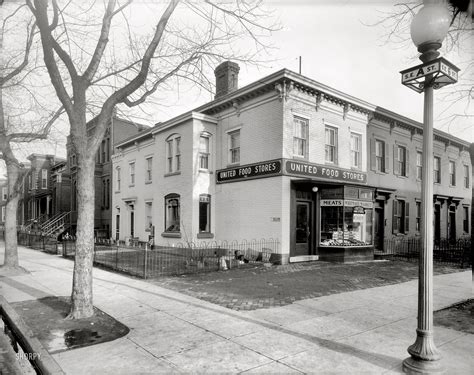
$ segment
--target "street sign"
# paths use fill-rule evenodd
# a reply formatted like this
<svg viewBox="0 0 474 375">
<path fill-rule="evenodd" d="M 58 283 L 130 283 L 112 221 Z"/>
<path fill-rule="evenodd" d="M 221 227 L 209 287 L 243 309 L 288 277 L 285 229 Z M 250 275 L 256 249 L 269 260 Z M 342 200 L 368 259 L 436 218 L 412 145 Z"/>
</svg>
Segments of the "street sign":
<svg viewBox="0 0 474 375">
<path fill-rule="evenodd" d="M 425 85 L 425 81 L 424 77 L 428 75 L 432 75 L 433 80 L 432 84 L 435 89 L 438 89 L 446 85 L 457 82 L 459 69 L 444 58 L 441 57 L 432 61 L 404 70 L 400 72 L 402 76 L 401 79 L 402 84 L 407 86 L 418 92 L 422 92 Z"/>
</svg>

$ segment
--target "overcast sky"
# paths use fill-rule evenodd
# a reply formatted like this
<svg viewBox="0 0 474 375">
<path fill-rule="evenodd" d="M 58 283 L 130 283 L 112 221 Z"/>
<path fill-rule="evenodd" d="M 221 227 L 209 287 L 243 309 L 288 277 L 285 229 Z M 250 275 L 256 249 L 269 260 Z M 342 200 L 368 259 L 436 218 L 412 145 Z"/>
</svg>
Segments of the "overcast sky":
<svg viewBox="0 0 474 375">
<path fill-rule="evenodd" d="M 400 71 L 420 64 L 415 46 L 410 42 L 404 47 L 393 44 L 386 44 L 384 36 L 387 31 L 381 26 L 371 26 L 383 17 L 383 12 L 392 12 L 395 1 L 385 0 L 302 0 L 298 1 L 286 0 L 266 0 L 268 7 L 273 8 L 281 23 L 282 30 L 274 33 L 271 40 L 276 49 L 272 51 L 272 57 L 275 61 L 268 64 L 267 68 L 242 67 L 239 76 L 240 87 L 250 83 L 285 67 L 298 73 L 298 56 L 302 57 L 302 74 L 341 91 L 421 122 L 423 117 L 423 95 L 416 92 L 402 85 Z M 464 118 L 454 122 L 450 121 L 450 115 L 463 113 L 468 109 L 467 100 L 451 108 L 451 103 L 441 100 L 444 89 L 435 91 L 435 127 L 463 139 L 474 142 L 473 119 Z M 211 96 L 202 93 L 198 99 L 194 96 L 187 98 L 181 93 L 180 98 L 173 101 L 174 105 L 165 109 L 161 108 L 155 113 L 160 122 L 210 100 Z M 468 61 L 473 61 L 474 55 L 453 51 L 443 56 L 456 65 L 462 66 Z M 471 107 L 470 114 L 474 113 Z"/>
<path fill-rule="evenodd" d="M 268 41 L 275 47 L 267 58 L 271 61 L 263 67 L 241 66 L 239 81 L 241 87 L 283 68 L 298 72 L 298 57 L 302 58 L 302 74 L 315 80 L 351 95 L 421 122 L 423 113 L 423 94 L 419 94 L 401 84 L 399 71 L 420 64 L 415 47 L 410 43 L 403 48 L 398 45 L 385 43 L 384 36 L 387 30 L 380 26 L 366 26 L 375 23 L 383 17 L 383 12 L 392 12 L 395 1 L 385 0 L 264 0 L 267 7 L 274 10 L 274 15 L 280 21 L 282 29 L 274 33 Z M 451 108 L 451 103 L 441 100 L 444 92 L 449 89 L 445 88 L 435 92 L 435 127 L 470 142 L 474 142 L 474 130 L 471 119 L 463 118 L 455 122 L 449 121 L 452 114 L 460 114 L 467 110 L 467 100 Z M 213 95 L 202 91 L 198 94 L 191 91 L 182 90 L 170 96 L 164 101 L 160 99 L 161 106 L 156 106 L 150 110 L 153 114 L 150 118 L 149 124 L 165 121 L 211 100 Z M 63 129 L 60 137 L 48 146 L 48 152 L 29 144 L 25 152 L 56 153 L 60 156 L 65 156 L 65 135 L 69 130 Z M 474 60 L 474 55 L 453 51 L 443 56 L 460 68 L 467 62 Z M 147 1 L 138 2 L 131 7 L 145 7 L 140 20 L 150 19 L 150 9 L 145 5 Z M 140 15 L 139 10 L 134 10 L 134 15 Z M 471 54 L 473 41 L 471 36 L 470 44 Z M 460 49 L 464 51 L 469 47 L 465 46 Z M 469 114 L 473 114 L 472 107 Z"/>
</svg>

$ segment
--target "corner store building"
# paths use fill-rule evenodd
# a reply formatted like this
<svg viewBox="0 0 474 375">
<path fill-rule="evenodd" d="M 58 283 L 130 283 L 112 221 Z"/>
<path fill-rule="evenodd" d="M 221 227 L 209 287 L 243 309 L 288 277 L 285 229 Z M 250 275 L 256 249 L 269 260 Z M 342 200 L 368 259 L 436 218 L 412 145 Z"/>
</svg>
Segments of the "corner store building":
<svg viewBox="0 0 474 375">
<path fill-rule="evenodd" d="M 147 240 L 152 236 L 156 245 L 221 240 L 277 239 L 280 245 L 275 258 L 282 262 L 316 259 L 368 259 L 372 257 L 374 246 L 374 205 L 377 187 L 368 185 L 368 125 L 376 110 L 375 106 L 285 69 L 238 90 L 238 65 L 226 61 L 216 69 L 216 100 L 117 144 L 113 162 L 113 205 L 112 225 L 115 239 L 126 240 L 131 237 Z M 393 191 L 384 189 L 388 202 Z M 470 206 L 470 190 L 467 198 L 461 198 Z"/>
</svg>

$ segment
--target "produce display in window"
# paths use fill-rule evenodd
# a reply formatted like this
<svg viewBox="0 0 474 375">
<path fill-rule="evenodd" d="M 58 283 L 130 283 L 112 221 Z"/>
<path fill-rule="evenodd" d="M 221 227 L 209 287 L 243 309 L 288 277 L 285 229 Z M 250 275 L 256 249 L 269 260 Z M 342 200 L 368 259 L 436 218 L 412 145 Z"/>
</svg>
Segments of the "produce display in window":
<svg viewBox="0 0 474 375">
<path fill-rule="evenodd" d="M 326 246 L 363 246 L 372 245 L 373 241 L 372 234 L 372 219 L 373 209 L 364 208 L 360 206 L 339 207 L 325 206 L 321 206 L 321 245 Z"/>
</svg>

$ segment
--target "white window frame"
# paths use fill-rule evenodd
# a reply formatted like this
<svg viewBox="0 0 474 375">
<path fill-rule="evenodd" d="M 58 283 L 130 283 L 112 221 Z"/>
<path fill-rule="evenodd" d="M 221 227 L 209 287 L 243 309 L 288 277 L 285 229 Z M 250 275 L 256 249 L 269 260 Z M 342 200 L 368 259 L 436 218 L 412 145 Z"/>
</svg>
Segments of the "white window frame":
<svg viewBox="0 0 474 375">
<path fill-rule="evenodd" d="M 178 134 L 171 134 L 166 140 L 166 173 L 168 174 L 175 173 L 179 173 L 181 170 L 181 150 L 180 152 L 181 144 L 181 136 Z"/>
<path fill-rule="evenodd" d="M 145 201 L 145 231 L 151 231 L 151 229 L 153 225 L 153 202 L 151 201 Z"/>
<path fill-rule="evenodd" d="M 239 128 L 228 132 L 228 163 L 231 164 L 239 164 L 241 159 L 240 156 L 241 134 L 241 129 Z M 235 134 L 236 135 L 238 135 L 238 144 L 234 144 L 233 142 Z"/>
<path fill-rule="evenodd" d="M 148 183 L 152 182 L 153 176 L 153 157 L 151 156 L 147 157 L 146 158 L 146 169 L 145 178 L 145 182 Z"/>
<path fill-rule="evenodd" d="M 121 189 L 121 168 L 122 167 L 118 166 L 116 168 L 116 184 L 117 186 L 116 191 L 120 191 Z"/>
<path fill-rule="evenodd" d="M 449 160 L 449 182 L 450 186 L 456 186 L 456 165 L 455 161 L 451 160 Z"/>
<path fill-rule="evenodd" d="M 338 162 L 338 128 L 334 126 L 326 124 L 325 127 L 325 162 L 328 163 L 333 164 L 337 164 Z M 334 136 L 334 144 L 328 143 L 328 132 L 333 132 Z M 331 152 L 332 150 L 332 154 L 331 156 Z"/>
<path fill-rule="evenodd" d="M 350 137 L 351 160 L 351 167 L 357 169 L 362 169 L 362 134 L 354 132 L 351 132 Z M 352 147 L 355 145 L 352 140 L 357 140 L 356 145 L 359 147 Z"/>
<path fill-rule="evenodd" d="M 134 186 L 135 184 L 136 168 L 135 161 L 131 161 L 130 163 L 129 161 L 129 186 Z"/>
<path fill-rule="evenodd" d="M 210 140 L 210 135 L 206 133 L 204 133 L 200 135 L 199 142 L 199 169 L 202 170 L 209 170 L 210 168 L 210 144 L 211 138 Z"/>
<path fill-rule="evenodd" d="M 423 155 L 421 151 L 416 151 L 416 177 L 418 180 L 422 180 L 423 167 L 422 162 L 423 164 Z"/>
<path fill-rule="evenodd" d="M 48 187 L 48 176 L 47 169 L 42 169 L 41 171 L 42 177 L 41 175 L 42 180 L 41 187 L 43 189 L 47 189 Z"/>
<path fill-rule="evenodd" d="M 434 174 L 433 172 L 434 183 L 441 183 L 441 157 L 435 155 L 433 159 L 433 166 Z M 438 165 L 437 163 L 438 160 Z"/>
<path fill-rule="evenodd" d="M 309 123 L 309 119 L 298 115 L 293 115 L 293 156 L 300 158 L 308 158 L 308 141 Z M 302 125 L 302 129 L 298 127 Z"/>
<path fill-rule="evenodd" d="M 463 164 L 463 171 L 464 175 L 463 182 L 464 188 L 469 188 L 470 186 L 470 174 L 469 165 Z"/>
<path fill-rule="evenodd" d="M 165 228 L 164 233 L 180 233 L 180 216 L 181 214 L 180 195 L 176 194 L 168 194 L 165 198 L 165 219 L 164 217 Z M 177 207 L 174 212 L 175 216 L 172 221 L 170 218 L 171 214 L 173 214 L 173 207 Z"/>
<path fill-rule="evenodd" d="M 406 146 L 397 144 L 396 147 L 397 152 L 396 159 L 397 166 L 396 170 L 398 171 L 399 175 L 400 176 L 407 177 L 407 155 L 408 151 Z M 401 153 L 402 149 L 405 152 Z M 402 157 L 403 154 L 403 159 Z"/>
<path fill-rule="evenodd" d="M 385 141 L 379 139 L 375 139 L 374 148 L 376 149 L 374 150 L 375 156 L 375 170 L 378 172 L 385 173 L 386 171 L 386 167 L 385 163 L 386 155 L 385 156 L 386 149 L 386 145 Z M 380 151 L 380 155 L 379 156 L 378 151 Z M 380 145 L 379 149 L 378 145 Z"/>
</svg>

